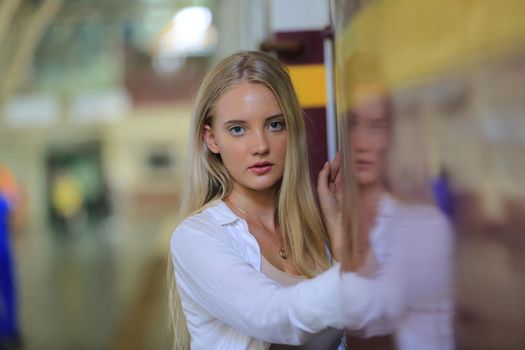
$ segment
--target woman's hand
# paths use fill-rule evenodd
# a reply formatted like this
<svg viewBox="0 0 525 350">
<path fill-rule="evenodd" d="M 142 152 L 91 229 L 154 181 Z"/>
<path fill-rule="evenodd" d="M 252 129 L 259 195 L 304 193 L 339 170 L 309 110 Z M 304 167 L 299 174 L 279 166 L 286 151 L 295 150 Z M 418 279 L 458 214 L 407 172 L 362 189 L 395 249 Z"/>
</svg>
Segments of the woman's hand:
<svg viewBox="0 0 525 350">
<path fill-rule="evenodd" d="M 332 250 L 335 260 L 340 261 L 340 253 L 343 247 L 343 240 L 342 195 L 341 157 L 338 152 L 333 161 L 325 163 L 324 167 L 320 172 L 318 178 L 317 190 L 319 197 L 319 201 L 323 217 L 329 236 Z"/>
</svg>

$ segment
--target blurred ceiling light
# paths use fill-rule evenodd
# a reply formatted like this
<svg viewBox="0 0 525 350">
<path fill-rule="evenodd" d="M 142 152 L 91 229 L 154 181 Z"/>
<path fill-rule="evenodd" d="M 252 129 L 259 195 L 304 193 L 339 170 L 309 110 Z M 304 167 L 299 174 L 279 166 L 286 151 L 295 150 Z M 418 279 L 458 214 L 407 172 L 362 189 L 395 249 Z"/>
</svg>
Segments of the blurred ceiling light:
<svg viewBox="0 0 525 350">
<path fill-rule="evenodd" d="M 174 16 L 172 21 L 164 28 L 160 32 L 155 39 L 152 52 L 154 69 L 161 73 L 171 73 L 183 66 L 185 58 L 189 56 L 204 56 L 210 54 L 217 44 L 217 30 L 212 24 L 212 13 L 208 8 L 199 6 L 193 6 L 184 8 L 177 12 Z"/>
</svg>

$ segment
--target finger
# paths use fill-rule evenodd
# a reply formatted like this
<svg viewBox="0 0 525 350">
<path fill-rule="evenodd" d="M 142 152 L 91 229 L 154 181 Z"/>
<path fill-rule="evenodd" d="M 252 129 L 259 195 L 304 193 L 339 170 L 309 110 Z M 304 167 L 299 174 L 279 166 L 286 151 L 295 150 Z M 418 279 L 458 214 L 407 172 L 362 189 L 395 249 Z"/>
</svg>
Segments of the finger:
<svg viewBox="0 0 525 350">
<path fill-rule="evenodd" d="M 338 176 L 340 172 L 341 166 L 341 156 L 339 151 L 336 155 L 330 164 L 330 181 L 333 182 L 335 181 Z"/>
<path fill-rule="evenodd" d="M 326 191 L 328 187 L 328 180 L 330 168 L 328 162 L 326 162 L 320 172 L 319 171 L 317 186 L 318 193 L 321 194 L 322 191 Z"/>
<path fill-rule="evenodd" d="M 335 183 L 336 187 L 340 188 L 340 187 L 342 184 L 342 173 L 343 172 L 339 171 L 336 176 L 335 180 L 334 181 L 334 185 Z"/>
</svg>

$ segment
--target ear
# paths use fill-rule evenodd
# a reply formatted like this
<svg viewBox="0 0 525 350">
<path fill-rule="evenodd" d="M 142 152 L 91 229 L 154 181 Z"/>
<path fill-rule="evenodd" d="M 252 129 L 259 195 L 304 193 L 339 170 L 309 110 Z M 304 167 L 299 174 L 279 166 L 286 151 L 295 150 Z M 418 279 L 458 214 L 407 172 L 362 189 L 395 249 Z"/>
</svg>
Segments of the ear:
<svg viewBox="0 0 525 350">
<path fill-rule="evenodd" d="M 217 144 L 215 143 L 215 139 L 213 131 L 210 125 L 206 125 L 204 126 L 203 137 L 204 141 L 211 152 L 215 154 L 219 154 L 219 150 Z"/>
</svg>

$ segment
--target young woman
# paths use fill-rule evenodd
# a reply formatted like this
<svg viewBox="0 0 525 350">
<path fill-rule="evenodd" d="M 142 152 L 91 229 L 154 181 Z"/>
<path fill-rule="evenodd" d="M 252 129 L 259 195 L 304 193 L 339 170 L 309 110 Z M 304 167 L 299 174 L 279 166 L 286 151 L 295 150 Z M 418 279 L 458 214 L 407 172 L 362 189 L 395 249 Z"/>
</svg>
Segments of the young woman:
<svg viewBox="0 0 525 350">
<path fill-rule="evenodd" d="M 357 324 L 351 305 L 357 298 L 351 282 L 343 284 L 346 295 L 346 326 L 351 330 L 360 329 L 359 337 L 367 337 L 389 334 L 394 334 L 397 348 L 403 350 L 421 349 L 444 350 L 453 348 L 451 286 L 452 240 L 450 227 L 445 217 L 434 206 L 410 203 L 401 200 L 392 194 L 389 189 L 386 163 L 392 136 L 392 123 L 389 102 L 377 85 L 368 83 L 353 87 L 352 108 L 348 116 L 348 147 L 346 156 L 351 160 L 349 173 L 356 177 L 358 202 L 352 208 L 357 225 L 353 246 L 360 248 L 353 251 L 361 254 L 361 258 L 350 260 L 350 255 L 343 256 L 344 265 L 355 265 L 355 261 L 360 261 L 358 270 L 361 275 L 369 277 L 369 297 L 374 303 L 369 306 L 377 309 L 379 317 Z M 342 203 L 341 174 L 331 183 L 328 176 L 340 174 L 341 160 L 339 155 L 330 166 L 324 168 L 320 174 L 320 203 L 329 231 L 344 241 L 342 221 L 343 211 Z M 367 348 L 367 343 L 348 337 L 349 347 Z"/>
<path fill-rule="evenodd" d="M 186 218 L 176 229 L 171 239 L 171 254 L 175 280 L 171 284 L 171 302 L 175 332 L 176 349 L 188 347 L 186 326 L 191 336 L 191 349 L 266 349 L 272 344 L 306 344 L 312 349 L 331 349 L 338 346 L 342 332 L 329 331 L 317 336 L 311 336 L 330 327 L 342 328 L 342 299 L 339 266 L 330 267 L 331 261 L 327 253 L 325 232 L 313 196 L 309 177 L 303 116 L 286 69 L 278 60 L 260 52 L 241 52 L 224 59 L 209 72 L 199 90 L 191 129 L 190 166 L 183 198 L 183 208 Z"/>
</svg>

